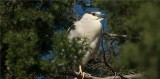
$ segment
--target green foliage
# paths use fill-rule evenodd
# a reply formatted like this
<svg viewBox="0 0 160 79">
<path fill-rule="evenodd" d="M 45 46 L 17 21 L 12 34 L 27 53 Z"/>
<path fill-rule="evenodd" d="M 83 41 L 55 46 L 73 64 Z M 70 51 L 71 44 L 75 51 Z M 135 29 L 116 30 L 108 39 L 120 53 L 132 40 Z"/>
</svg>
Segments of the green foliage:
<svg viewBox="0 0 160 79">
<path fill-rule="evenodd" d="M 140 5 L 140 4 L 144 2 L 144 1 L 124 0 L 107 0 L 109 1 L 102 0 L 100 1 L 96 0 L 97 2 L 95 5 L 99 7 L 100 7 L 105 10 L 109 13 L 108 18 L 109 18 L 108 20 L 108 24 L 107 24 L 111 30 L 111 32 L 121 34 L 126 34 L 126 29 L 128 28 L 124 28 L 128 25 L 128 22 L 125 22 L 129 20 L 127 19 L 130 18 L 135 13 L 135 9 L 137 9 Z"/>
<path fill-rule="evenodd" d="M 64 0 L 66 1 L 62 0 L 59 0 L 51 3 L 51 9 L 53 10 L 51 10 L 54 16 L 56 16 L 54 21 L 55 23 L 55 27 L 56 25 L 55 29 L 60 29 L 62 26 L 64 29 L 68 29 L 68 27 L 72 25 L 72 24 L 75 19 L 72 15 L 73 13 L 73 9 L 74 3 L 73 5 L 74 0 Z"/>
<path fill-rule="evenodd" d="M 15 0 L 13 1 L 4 1 L 0 2 L 0 33 L 1 39 L 0 43 L 1 71 L 0 75 L 2 75 L 9 79 L 15 78 L 18 79 L 26 79 L 35 78 L 42 73 L 47 78 L 53 77 L 58 75 L 57 73 L 69 70 L 72 68 L 73 64 L 78 64 L 86 49 L 90 49 L 85 47 L 87 44 L 84 42 L 86 41 L 76 42 L 80 40 L 79 38 L 72 40 L 72 44 L 68 39 L 66 33 L 58 33 L 54 31 L 60 28 L 60 27 L 67 28 L 72 24 L 74 17 L 70 16 L 73 10 L 73 4 L 72 6 L 73 1 L 69 0 L 54 1 L 50 2 L 41 0 L 42 1 L 28 1 L 20 0 L 22 1 Z M 111 29 L 110 33 L 111 32 L 121 34 L 127 34 L 128 38 L 123 47 L 121 51 L 119 58 L 116 58 L 114 53 L 112 53 L 113 57 L 111 57 L 110 61 L 115 69 L 121 73 L 128 73 L 125 71 L 133 70 L 146 72 L 145 77 L 151 79 L 159 79 L 159 73 L 160 65 L 159 63 L 160 59 L 160 55 L 159 51 L 160 51 L 159 43 L 160 39 L 159 25 L 159 2 L 149 1 L 151 0 L 146 1 L 114 0 L 100 0 L 102 1 L 96 0 L 94 5 L 98 6 L 105 10 L 109 12 L 108 21 L 108 25 Z M 50 51 L 54 52 L 54 60 L 40 60 L 40 55 Z M 100 55 L 98 62 L 103 63 Z M 107 69 L 103 72 L 100 73 L 106 73 Z M 116 47 L 120 44 L 116 43 Z M 95 63 L 94 60 L 92 65 Z"/>
<path fill-rule="evenodd" d="M 159 54 L 160 49 L 158 45 L 159 45 L 160 35 L 159 28 L 160 23 L 158 22 L 159 20 L 159 15 L 160 11 L 159 10 L 160 6 L 159 5 L 160 3 L 157 1 L 152 1 L 150 0 L 146 1 L 140 0 L 142 1 L 128 0 L 110 0 L 106 1 L 104 0 L 97 3 L 97 6 L 99 6 L 109 11 L 108 24 L 108 25 L 111 29 L 111 33 L 112 32 L 120 34 L 127 34 L 128 36 L 128 38 L 124 44 L 121 51 L 120 50 L 121 56 L 119 60 L 121 62 L 119 65 L 123 70 L 120 71 L 126 70 L 125 69 L 129 70 L 133 69 L 137 71 L 134 72 L 140 71 L 141 72 L 145 72 L 145 79 L 159 79 L 160 75 L 159 77 L 160 71 L 159 73 L 160 52 Z"/>
<path fill-rule="evenodd" d="M 38 39 L 37 35 L 35 34 L 33 30 L 22 30 L 21 32 L 11 31 L 5 34 L 4 36 L 3 43 L 9 44 L 8 45 L 8 50 L 5 52 L 9 52 L 6 56 L 7 61 L 6 59 L 5 64 L 5 65 L 9 67 L 11 69 L 11 73 L 15 73 L 12 75 L 11 76 L 15 75 L 14 76 L 14 77 L 22 79 L 20 78 L 32 78 L 34 73 L 35 75 L 36 73 L 36 71 L 33 71 L 32 68 L 36 67 L 37 63 L 38 65 L 37 59 L 36 61 L 38 54 L 37 56 L 38 52 L 36 49 L 37 48 L 36 46 Z M 10 76 L 9 78 L 11 78 Z"/>
<path fill-rule="evenodd" d="M 55 32 L 55 36 L 53 38 L 53 51 L 54 53 L 53 58 L 55 59 L 51 60 L 41 60 L 40 62 L 40 66 L 42 70 L 44 75 L 47 77 L 47 76 L 54 77 L 61 77 L 62 75 L 58 73 L 62 73 L 72 71 L 74 66 L 77 66 L 78 68 L 78 64 L 82 63 L 80 61 L 82 57 L 88 48 L 86 46 L 85 40 L 80 42 L 76 42 L 80 40 L 79 38 L 75 39 L 74 39 L 71 41 L 70 42 L 67 36 L 69 35 L 65 32 Z"/>
<path fill-rule="evenodd" d="M 19 79 L 35 79 L 38 75 L 43 74 L 47 77 L 51 76 L 50 75 L 54 76 L 56 73 L 57 67 L 57 63 L 56 62 L 52 63 L 50 61 L 42 60 L 41 62 L 41 54 L 43 54 L 47 52 L 52 50 L 53 40 L 56 40 L 58 45 L 58 42 L 60 42 L 59 38 L 54 38 L 55 34 L 54 33 L 56 29 L 60 27 L 63 28 L 68 28 L 72 23 L 73 19 L 69 20 L 67 19 L 70 18 L 74 18 L 70 16 L 68 16 L 72 11 L 72 5 L 69 5 L 74 1 L 53 1 L 49 2 L 49 1 L 38 0 L 36 1 L 14 0 L 12 1 L 1 1 L 0 4 L 0 33 L 1 37 L 0 49 L 1 67 L 1 71 L 0 75 L 4 76 L 6 78 L 10 79 L 14 78 Z M 63 25 L 58 26 L 61 22 Z M 58 58 L 57 61 L 59 61 Z"/>
<path fill-rule="evenodd" d="M 158 31 L 160 23 L 158 22 L 159 18 L 158 19 L 160 11 L 157 9 L 160 7 L 159 4 L 158 4 L 154 2 L 147 2 L 143 4 L 142 4 L 140 8 L 138 9 L 136 15 L 130 19 L 131 23 L 129 27 L 133 27 L 130 31 L 130 35 L 132 35 L 136 32 L 137 32 L 141 39 L 136 46 L 135 44 L 132 44 L 132 42 L 126 44 L 124 48 L 123 55 L 124 53 L 124 59 L 129 61 L 131 64 L 129 65 L 138 65 L 138 68 L 144 69 L 146 70 L 142 70 L 147 72 L 147 78 L 152 79 L 152 78 L 157 79 L 159 78 L 159 70 L 158 72 L 159 66 L 159 54 L 160 49 L 158 45 L 159 45 L 158 40 L 160 40 L 160 36 L 159 38 L 160 32 Z M 129 55 L 133 57 L 128 57 Z M 127 54 L 127 53 L 131 53 L 132 54 Z M 133 63 L 134 61 L 136 63 Z M 133 46 L 130 46 L 131 45 Z M 131 49 L 133 50 L 130 50 Z M 126 58 L 127 57 L 129 58 Z"/>
<path fill-rule="evenodd" d="M 55 36 L 54 35 L 54 39 L 58 39 L 56 40 L 54 40 L 53 43 L 55 54 L 53 62 L 56 64 L 64 66 L 68 66 L 69 69 L 72 69 L 73 65 L 82 63 L 80 61 L 83 55 L 86 51 L 86 50 L 90 48 L 87 48 L 87 44 L 86 44 L 85 40 L 84 40 L 80 42 L 76 42 L 81 40 L 80 38 L 76 38 L 71 41 L 69 41 L 67 35 L 68 37 L 68 34 L 61 32 L 63 33 L 60 33 Z"/>
</svg>

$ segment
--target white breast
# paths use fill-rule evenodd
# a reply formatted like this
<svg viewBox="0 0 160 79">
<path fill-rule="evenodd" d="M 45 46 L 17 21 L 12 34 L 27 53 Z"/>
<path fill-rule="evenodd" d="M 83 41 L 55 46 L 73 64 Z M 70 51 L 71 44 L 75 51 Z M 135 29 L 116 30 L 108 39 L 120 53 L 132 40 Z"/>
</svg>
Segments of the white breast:
<svg viewBox="0 0 160 79">
<path fill-rule="evenodd" d="M 70 31 L 69 36 L 68 36 L 71 41 L 72 39 L 78 37 L 83 38 L 87 38 L 87 43 L 89 44 L 90 48 L 90 49 L 86 51 L 86 54 L 85 52 L 83 59 L 82 57 L 81 65 L 83 66 L 92 58 L 93 58 L 96 53 L 97 53 L 100 41 L 101 36 L 102 26 L 100 22 L 101 21 L 95 20 L 82 20 L 75 22 L 75 29 Z"/>
<path fill-rule="evenodd" d="M 75 37 L 80 37 L 84 38 L 84 37 L 88 39 L 88 43 L 91 43 L 97 36 L 97 34 L 98 36 L 101 31 L 102 27 L 100 22 L 96 20 L 92 20 L 82 21 L 81 20 L 79 21 L 74 24 L 75 26 L 75 30 L 71 30 L 70 35 L 71 35 L 70 38 L 71 39 Z"/>
</svg>

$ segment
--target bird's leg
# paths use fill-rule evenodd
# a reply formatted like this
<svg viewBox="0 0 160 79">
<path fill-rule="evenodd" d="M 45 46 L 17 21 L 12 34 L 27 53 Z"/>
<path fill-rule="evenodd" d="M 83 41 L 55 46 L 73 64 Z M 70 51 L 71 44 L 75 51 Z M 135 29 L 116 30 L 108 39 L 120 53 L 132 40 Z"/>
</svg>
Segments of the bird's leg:
<svg viewBox="0 0 160 79">
<path fill-rule="evenodd" d="M 82 73 L 82 69 L 80 64 L 79 67 L 79 73 Z"/>
<path fill-rule="evenodd" d="M 79 67 L 79 74 L 81 75 L 82 73 L 82 79 L 84 79 L 84 76 L 85 72 L 82 72 L 82 68 L 80 64 Z"/>
</svg>

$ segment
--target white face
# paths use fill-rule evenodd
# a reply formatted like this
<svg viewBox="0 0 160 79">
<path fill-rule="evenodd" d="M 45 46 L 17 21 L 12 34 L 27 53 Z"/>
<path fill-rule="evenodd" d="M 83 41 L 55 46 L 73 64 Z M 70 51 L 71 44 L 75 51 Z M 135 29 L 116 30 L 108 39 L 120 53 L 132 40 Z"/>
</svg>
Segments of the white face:
<svg viewBox="0 0 160 79">
<path fill-rule="evenodd" d="M 104 14 L 101 14 L 101 12 L 91 12 L 89 13 L 85 13 L 82 18 L 82 19 L 87 20 L 97 20 L 101 21 L 105 18 L 100 16 Z"/>
</svg>

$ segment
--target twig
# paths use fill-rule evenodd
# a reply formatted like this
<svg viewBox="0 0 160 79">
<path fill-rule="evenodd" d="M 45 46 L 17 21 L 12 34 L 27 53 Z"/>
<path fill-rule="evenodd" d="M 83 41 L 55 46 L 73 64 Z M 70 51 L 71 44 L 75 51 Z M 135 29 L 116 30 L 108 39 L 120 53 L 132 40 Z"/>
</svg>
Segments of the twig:
<svg viewBox="0 0 160 79">
<path fill-rule="evenodd" d="M 106 55 L 103 44 L 103 40 L 104 36 L 102 34 L 102 45 L 103 55 L 104 63 L 112 72 L 113 73 L 118 75 L 118 76 L 122 78 L 120 79 L 128 79 L 126 78 L 120 74 L 117 74 L 117 72 L 110 66 L 106 60 L 106 59 L 105 55 L 106 57 L 105 53 Z M 111 34 L 107 33 L 105 34 L 112 36 L 110 35 L 115 36 L 119 36 L 116 34 Z M 103 32 L 103 34 L 104 34 L 104 33 Z"/>
<path fill-rule="evenodd" d="M 107 35 L 113 38 L 117 37 L 126 38 L 127 38 L 127 35 L 122 35 L 109 33 L 108 32 L 104 32 L 103 35 Z"/>
</svg>

